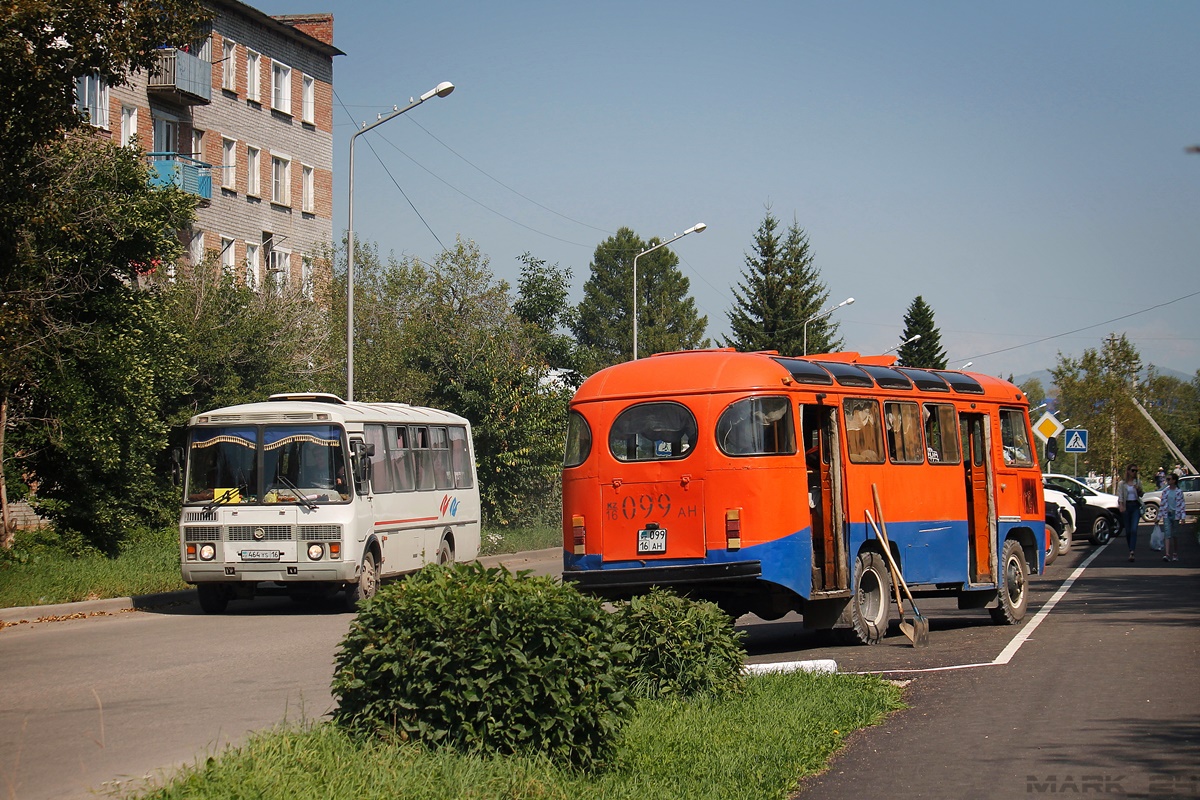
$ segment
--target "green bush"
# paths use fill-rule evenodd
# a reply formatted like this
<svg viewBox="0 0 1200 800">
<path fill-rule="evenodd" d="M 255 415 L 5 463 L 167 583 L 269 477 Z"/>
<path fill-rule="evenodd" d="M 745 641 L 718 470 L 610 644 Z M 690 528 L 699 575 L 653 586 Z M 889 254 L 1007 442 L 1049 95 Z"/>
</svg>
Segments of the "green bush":
<svg viewBox="0 0 1200 800">
<path fill-rule="evenodd" d="M 633 710 L 625 694 L 629 648 L 616 640 L 612 618 L 598 601 L 545 577 L 514 575 L 503 568 L 486 569 L 474 562 L 446 567 L 431 565 L 402 581 L 388 585 L 361 608 L 337 654 L 332 692 L 339 701 L 334 721 L 358 732 L 391 734 L 434 747 L 451 747 L 462 752 L 539 754 L 577 767 L 593 768 L 608 760 L 615 751 L 616 733 Z"/>
<path fill-rule="evenodd" d="M 649 594 L 618 604 L 616 616 L 622 640 L 631 647 L 633 656 L 629 688 L 632 695 L 646 698 L 687 697 L 740 691 L 743 685 L 743 666 L 745 651 L 731 619 L 714 603 L 695 601 L 655 588 Z"/>
</svg>

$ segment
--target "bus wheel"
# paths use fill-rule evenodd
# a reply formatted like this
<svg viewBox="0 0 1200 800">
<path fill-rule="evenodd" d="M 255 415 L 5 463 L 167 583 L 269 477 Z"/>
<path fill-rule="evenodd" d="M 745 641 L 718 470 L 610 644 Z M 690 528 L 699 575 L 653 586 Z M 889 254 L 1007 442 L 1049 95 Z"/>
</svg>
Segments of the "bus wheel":
<svg viewBox="0 0 1200 800">
<path fill-rule="evenodd" d="M 440 544 L 437 555 L 437 563 L 441 565 L 448 565 L 454 563 L 454 551 L 447 539 L 443 538 Z"/>
<path fill-rule="evenodd" d="M 1028 567 L 1022 547 L 1018 541 L 1010 539 L 1005 542 L 1002 552 L 1002 585 L 999 592 L 999 603 L 997 607 L 989 609 L 992 619 L 999 624 L 1015 624 L 1024 618 L 1028 603 Z"/>
<path fill-rule="evenodd" d="M 870 551 L 862 551 L 856 559 L 856 572 L 857 578 L 855 595 L 851 605 L 851 614 L 855 639 L 862 644 L 875 644 L 879 642 L 887 630 L 890 613 L 890 603 L 888 590 L 890 574 L 881 554 Z"/>
<path fill-rule="evenodd" d="M 356 609 L 359 603 L 372 597 L 376 594 L 379 582 L 378 569 L 373 551 L 369 550 L 364 554 L 363 562 L 358 581 L 346 587 L 344 600 L 346 609 L 352 611 Z"/>
<path fill-rule="evenodd" d="M 199 583 L 197 587 L 199 603 L 203 611 L 208 614 L 223 614 L 228 606 L 229 597 L 223 586 L 216 583 Z"/>
</svg>

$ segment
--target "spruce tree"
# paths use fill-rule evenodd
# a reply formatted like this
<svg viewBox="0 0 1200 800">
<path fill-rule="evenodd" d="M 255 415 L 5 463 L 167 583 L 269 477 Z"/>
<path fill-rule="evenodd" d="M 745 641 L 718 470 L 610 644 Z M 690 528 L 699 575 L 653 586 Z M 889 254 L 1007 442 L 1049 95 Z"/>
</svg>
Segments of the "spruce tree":
<svg viewBox="0 0 1200 800">
<path fill-rule="evenodd" d="M 934 322 L 934 314 L 932 309 L 919 294 L 911 303 L 904 317 L 905 327 L 900 337 L 904 342 L 919 334 L 921 339 L 914 342 L 910 342 L 900 347 L 897 354 L 901 365 L 912 367 L 935 369 L 945 369 L 947 365 L 947 356 L 940 343 L 940 333 Z"/>
</svg>

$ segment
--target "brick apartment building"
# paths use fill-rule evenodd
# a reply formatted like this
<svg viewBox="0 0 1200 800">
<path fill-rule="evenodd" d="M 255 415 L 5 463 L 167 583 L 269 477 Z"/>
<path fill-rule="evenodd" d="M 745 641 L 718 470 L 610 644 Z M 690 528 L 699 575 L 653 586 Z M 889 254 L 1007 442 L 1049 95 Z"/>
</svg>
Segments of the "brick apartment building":
<svg viewBox="0 0 1200 800">
<path fill-rule="evenodd" d="M 261 288 L 284 283 L 307 292 L 321 273 L 328 275 L 328 265 L 317 260 L 332 239 L 332 179 L 333 157 L 332 110 L 333 56 L 344 54 L 333 45 L 333 14 L 270 16 L 236 0 L 202 0 L 215 14 L 209 31 L 200 32 L 191 46 L 160 49 L 156 66 L 124 86 L 109 88 L 93 78 L 78 81 L 78 102 L 91 124 L 106 131 L 121 145 L 135 141 L 148 155 L 158 184 L 173 184 L 201 197 L 193 230 L 183 232 L 192 264 L 210 256 L 251 286 Z"/>
</svg>

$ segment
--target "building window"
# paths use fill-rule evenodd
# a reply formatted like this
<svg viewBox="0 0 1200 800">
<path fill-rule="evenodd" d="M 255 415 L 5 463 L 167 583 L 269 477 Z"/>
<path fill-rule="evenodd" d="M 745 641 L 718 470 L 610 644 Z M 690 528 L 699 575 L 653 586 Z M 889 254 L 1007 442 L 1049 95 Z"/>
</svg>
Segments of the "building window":
<svg viewBox="0 0 1200 800">
<path fill-rule="evenodd" d="M 258 148 L 247 146 L 247 194 L 256 197 L 260 195 L 260 173 L 259 154 L 260 152 Z"/>
<path fill-rule="evenodd" d="M 236 43 L 230 40 L 224 39 L 222 47 L 222 89 L 234 92 L 236 92 L 236 63 L 235 59 L 236 47 Z"/>
<path fill-rule="evenodd" d="M 231 190 L 236 190 L 236 165 L 237 167 L 236 148 L 237 143 L 235 139 L 222 138 L 222 154 L 221 187 Z"/>
<path fill-rule="evenodd" d="M 312 256 L 306 255 L 302 257 L 301 290 L 304 297 L 311 301 L 314 297 L 314 264 Z"/>
<path fill-rule="evenodd" d="M 193 128 L 192 133 L 192 140 L 191 157 L 199 161 L 204 161 L 204 131 Z"/>
<path fill-rule="evenodd" d="M 230 238 L 221 236 L 221 246 L 220 261 L 224 273 L 232 278 L 236 273 L 236 249 L 234 240 Z"/>
<path fill-rule="evenodd" d="M 302 165 L 302 212 L 313 213 L 314 209 L 314 170 L 312 166 Z"/>
<path fill-rule="evenodd" d="M 290 205 L 290 161 L 286 157 L 272 156 L 272 187 L 271 202 L 282 205 Z"/>
<path fill-rule="evenodd" d="M 261 75 L 260 70 L 260 54 L 251 50 L 247 50 L 247 98 L 252 101 L 259 102 L 260 98 Z"/>
<path fill-rule="evenodd" d="M 315 124 L 315 79 L 308 75 L 302 75 L 302 121 L 311 124 Z"/>
<path fill-rule="evenodd" d="M 269 255 L 270 262 L 269 271 L 271 275 L 271 285 L 277 295 L 282 295 L 290 283 L 290 267 L 291 255 L 290 251 L 272 248 Z"/>
<path fill-rule="evenodd" d="M 154 152 L 173 154 L 178 153 L 178 121 L 172 118 L 158 116 L 153 119 L 153 144 Z"/>
<path fill-rule="evenodd" d="M 202 263 L 204 256 L 204 236 L 202 231 L 193 231 L 188 250 L 190 262 L 194 265 L 198 265 Z"/>
<path fill-rule="evenodd" d="M 109 86 L 99 75 L 91 75 L 78 78 L 76 84 L 76 108 L 88 124 L 100 128 L 108 129 Z"/>
<path fill-rule="evenodd" d="M 138 113 L 136 107 L 122 106 L 121 113 L 121 142 L 122 146 L 134 146 L 136 142 L 138 122 Z"/>
<path fill-rule="evenodd" d="M 246 286 L 251 289 L 257 291 L 259 287 L 260 263 L 260 244 L 248 241 L 246 244 L 246 255 L 244 263 L 245 270 L 244 273 Z"/>
<path fill-rule="evenodd" d="M 272 62 L 272 108 L 283 113 L 290 115 L 292 110 L 291 101 L 291 68 L 279 62 Z"/>
</svg>

